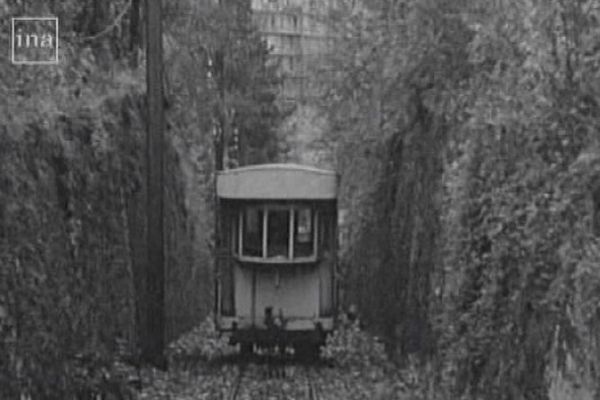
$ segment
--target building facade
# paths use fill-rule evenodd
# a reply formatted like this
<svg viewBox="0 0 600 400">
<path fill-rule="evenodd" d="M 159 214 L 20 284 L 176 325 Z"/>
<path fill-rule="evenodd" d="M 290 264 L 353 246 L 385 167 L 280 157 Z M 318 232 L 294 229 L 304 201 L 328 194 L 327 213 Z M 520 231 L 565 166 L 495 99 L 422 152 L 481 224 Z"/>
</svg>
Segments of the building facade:
<svg viewBox="0 0 600 400">
<path fill-rule="evenodd" d="M 283 78 L 282 96 L 283 100 L 300 101 L 316 96 L 318 92 L 318 86 L 315 77 L 315 70 L 333 46 L 333 34 L 329 21 L 329 13 L 336 5 L 336 0 L 252 0 L 252 7 L 254 18 L 259 30 L 271 49 L 272 61 L 278 64 Z"/>
</svg>

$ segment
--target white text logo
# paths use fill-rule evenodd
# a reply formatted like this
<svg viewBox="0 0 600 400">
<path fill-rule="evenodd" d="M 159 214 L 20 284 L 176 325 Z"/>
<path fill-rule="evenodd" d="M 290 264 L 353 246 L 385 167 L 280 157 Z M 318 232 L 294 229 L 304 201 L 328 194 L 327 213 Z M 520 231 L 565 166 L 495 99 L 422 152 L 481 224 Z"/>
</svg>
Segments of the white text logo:
<svg viewBox="0 0 600 400">
<path fill-rule="evenodd" d="M 54 17 L 33 18 L 31 17 L 17 17 L 12 19 L 11 24 L 11 60 L 13 64 L 24 64 L 28 65 L 47 64 L 58 64 L 58 18 Z"/>
</svg>

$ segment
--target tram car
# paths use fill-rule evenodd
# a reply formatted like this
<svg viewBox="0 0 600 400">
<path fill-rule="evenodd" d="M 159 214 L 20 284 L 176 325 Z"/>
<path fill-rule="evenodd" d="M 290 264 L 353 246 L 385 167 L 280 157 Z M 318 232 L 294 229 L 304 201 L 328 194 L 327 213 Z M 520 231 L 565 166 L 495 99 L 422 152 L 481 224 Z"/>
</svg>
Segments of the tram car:
<svg viewBox="0 0 600 400">
<path fill-rule="evenodd" d="M 216 181 L 217 204 L 216 305 L 216 325 L 221 332 L 229 332 L 232 344 L 241 344 L 242 352 L 248 353 L 257 347 L 267 347 L 278 345 L 280 349 L 292 347 L 299 351 L 316 351 L 333 328 L 336 307 L 337 205 L 338 178 L 335 172 L 292 164 L 265 164 L 243 167 L 219 172 Z"/>
</svg>

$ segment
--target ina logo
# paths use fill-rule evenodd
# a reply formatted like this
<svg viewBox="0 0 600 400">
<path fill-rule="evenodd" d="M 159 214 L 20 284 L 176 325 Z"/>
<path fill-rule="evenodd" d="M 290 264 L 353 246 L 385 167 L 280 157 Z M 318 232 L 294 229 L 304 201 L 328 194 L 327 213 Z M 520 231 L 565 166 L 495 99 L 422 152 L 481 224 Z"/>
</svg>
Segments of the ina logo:
<svg viewBox="0 0 600 400">
<path fill-rule="evenodd" d="M 58 64 L 58 18 L 54 17 L 35 18 L 29 17 L 20 17 L 11 19 L 11 60 L 13 64 L 25 64 L 29 65 L 44 64 Z"/>
</svg>

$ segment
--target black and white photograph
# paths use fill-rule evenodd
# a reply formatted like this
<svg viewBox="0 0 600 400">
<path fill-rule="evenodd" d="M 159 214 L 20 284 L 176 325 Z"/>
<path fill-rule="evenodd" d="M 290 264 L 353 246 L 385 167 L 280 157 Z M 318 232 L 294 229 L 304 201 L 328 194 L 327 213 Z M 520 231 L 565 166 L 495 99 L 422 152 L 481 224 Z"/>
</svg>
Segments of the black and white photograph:
<svg viewBox="0 0 600 400">
<path fill-rule="evenodd" d="M 0 400 L 600 400 L 600 0 L 0 0 Z"/>
</svg>

